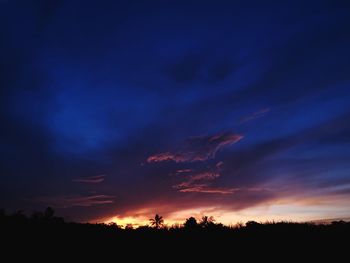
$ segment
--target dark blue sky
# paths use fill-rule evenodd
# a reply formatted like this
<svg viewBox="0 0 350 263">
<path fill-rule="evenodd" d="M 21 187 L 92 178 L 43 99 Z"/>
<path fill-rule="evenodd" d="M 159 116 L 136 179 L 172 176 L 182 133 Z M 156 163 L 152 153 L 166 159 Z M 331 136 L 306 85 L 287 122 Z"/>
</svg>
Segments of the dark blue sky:
<svg viewBox="0 0 350 263">
<path fill-rule="evenodd" d="M 53 205 L 60 214 L 72 220 L 106 220 L 110 218 L 140 222 L 158 212 L 171 222 L 193 215 L 211 214 L 226 223 L 248 218 L 306 220 L 320 218 L 350 217 L 350 1 L 44 1 L 22 1 L 0 0 L 0 124 L 0 180 L 0 207 L 30 211 Z"/>
</svg>

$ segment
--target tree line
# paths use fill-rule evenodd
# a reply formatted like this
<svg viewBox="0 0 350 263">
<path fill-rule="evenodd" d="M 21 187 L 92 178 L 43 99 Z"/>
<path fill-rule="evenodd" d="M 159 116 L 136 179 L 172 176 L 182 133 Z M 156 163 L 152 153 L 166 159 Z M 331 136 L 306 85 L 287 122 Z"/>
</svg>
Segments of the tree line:
<svg viewBox="0 0 350 263">
<path fill-rule="evenodd" d="M 175 224 L 171 226 L 166 225 L 163 216 L 157 214 L 152 218 L 149 219 L 149 225 L 143 225 L 136 228 L 132 224 L 122 225 L 118 225 L 118 222 L 112 222 L 107 224 L 103 223 L 69 223 L 65 222 L 64 218 L 56 216 L 53 208 L 48 207 L 43 211 L 34 211 L 29 217 L 25 215 L 24 210 L 19 210 L 11 214 L 6 214 L 4 209 L 0 209 L 0 224 L 22 224 L 26 223 L 47 224 L 61 224 L 88 225 L 121 230 L 123 229 L 128 230 L 134 230 L 138 229 L 142 230 L 149 229 L 157 230 L 162 231 L 160 230 L 189 229 L 193 230 L 208 229 L 216 229 L 235 230 L 244 228 L 249 229 L 254 229 L 256 230 L 260 228 L 273 225 L 286 226 L 301 226 L 313 228 L 329 226 L 337 226 L 350 227 L 350 223 L 342 220 L 331 221 L 330 223 L 317 224 L 310 222 L 306 222 L 302 223 L 281 221 L 277 222 L 273 221 L 269 222 L 261 223 L 254 221 L 247 221 L 245 224 L 240 222 L 233 225 L 227 226 L 217 222 L 213 216 L 202 216 L 200 220 L 198 220 L 192 216 L 188 218 L 181 224 Z"/>
</svg>

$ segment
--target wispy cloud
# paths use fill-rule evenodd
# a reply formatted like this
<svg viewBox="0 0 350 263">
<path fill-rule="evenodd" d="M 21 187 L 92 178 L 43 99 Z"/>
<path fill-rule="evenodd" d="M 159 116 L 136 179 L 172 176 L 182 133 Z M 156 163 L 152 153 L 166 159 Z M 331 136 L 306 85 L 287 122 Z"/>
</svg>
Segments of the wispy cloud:
<svg viewBox="0 0 350 263">
<path fill-rule="evenodd" d="M 114 196 L 108 195 L 90 195 L 86 196 L 78 195 L 74 195 L 70 196 L 66 196 L 48 197 L 43 197 L 38 199 L 39 202 L 56 207 L 66 208 L 73 207 L 88 207 L 114 203 Z"/>
<path fill-rule="evenodd" d="M 187 193 L 194 192 L 199 193 L 218 194 L 232 194 L 240 190 L 237 188 L 220 188 L 210 187 L 206 185 L 193 185 L 193 186 L 179 190 L 179 192 Z"/>
<path fill-rule="evenodd" d="M 210 186 L 213 181 L 220 176 L 220 171 L 222 170 L 223 162 L 219 161 L 215 166 L 215 167 L 210 170 L 203 171 L 197 172 L 199 171 L 190 170 L 184 174 L 186 176 L 184 180 L 180 183 L 173 186 L 173 188 L 178 190 L 178 191 L 183 193 L 190 192 L 208 193 L 215 194 L 231 194 L 238 190 L 234 188 L 226 188 L 214 187 Z M 177 175 L 183 175 L 182 171 L 181 173 L 177 173 Z"/>
<path fill-rule="evenodd" d="M 179 169 L 181 170 L 177 170 L 176 173 L 176 174 L 187 173 L 193 172 L 193 170 L 191 169 Z"/>
<path fill-rule="evenodd" d="M 196 174 L 189 177 L 184 181 L 172 187 L 177 188 L 183 189 L 188 187 L 192 187 L 195 182 L 206 182 L 211 181 L 220 176 L 220 174 L 216 172 L 205 172 L 197 174 Z"/>
<path fill-rule="evenodd" d="M 163 153 L 162 153 L 150 156 L 149 158 L 148 156 L 147 162 L 157 162 L 168 161 L 172 160 L 176 162 L 182 162 L 186 161 L 186 159 L 183 153 L 177 153 L 165 152 Z"/>
<path fill-rule="evenodd" d="M 270 110 L 270 108 L 263 108 L 255 112 L 253 112 L 253 113 L 243 117 L 240 119 L 240 123 L 243 123 L 251 121 L 255 119 L 260 118 L 266 115 Z"/>
<path fill-rule="evenodd" d="M 172 152 L 170 151 L 153 155 L 147 158 L 147 162 L 151 163 L 152 162 L 172 161 L 179 162 L 187 162 L 204 161 L 210 159 L 215 158 L 216 153 L 225 147 L 231 145 L 240 141 L 243 137 L 242 135 L 230 133 L 221 133 L 208 136 L 200 136 L 188 138 L 185 143 L 182 149 Z"/>
<path fill-rule="evenodd" d="M 73 182 L 84 183 L 91 184 L 95 184 L 103 182 L 105 179 L 106 175 L 103 174 L 101 175 L 87 177 L 77 178 L 72 180 Z"/>
</svg>

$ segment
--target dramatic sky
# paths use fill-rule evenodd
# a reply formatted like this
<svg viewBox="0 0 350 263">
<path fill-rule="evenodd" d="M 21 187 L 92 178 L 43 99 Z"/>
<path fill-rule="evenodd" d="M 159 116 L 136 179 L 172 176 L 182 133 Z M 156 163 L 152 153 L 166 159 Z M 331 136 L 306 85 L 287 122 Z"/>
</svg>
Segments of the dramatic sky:
<svg viewBox="0 0 350 263">
<path fill-rule="evenodd" d="M 51 206 L 62 216 L 70 220 L 95 222 L 142 223 L 158 212 L 169 224 L 191 216 L 210 215 L 227 224 L 249 220 L 307 220 L 350 217 L 350 1 L 233 1 L 132 1 L 74 1 L 54 0 L 28 1 L 0 0 L 0 206 L 9 211 L 21 209 L 29 212 Z"/>
</svg>

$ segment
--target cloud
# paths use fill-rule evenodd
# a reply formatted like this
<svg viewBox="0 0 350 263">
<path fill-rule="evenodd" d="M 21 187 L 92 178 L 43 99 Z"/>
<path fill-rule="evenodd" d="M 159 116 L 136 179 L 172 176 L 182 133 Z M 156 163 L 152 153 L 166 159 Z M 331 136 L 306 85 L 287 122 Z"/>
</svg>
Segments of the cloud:
<svg viewBox="0 0 350 263">
<path fill-rule="evenodd" d="M 103 182 L 105 179 L 106 175 L 102 174 L 102 175 L 93 176 L 85 177 L 74 179 L 71 181 L 81 183 L 95 184 Z"/>
<path fill-rule="evenodd" d="M 71 196 L 67 196 L 47 197 L 39 198 L 38 201 L 54 207 L 64 208 L 77 207 L 88 207 L 114 203 L 114 196 L 108 195 L 90 195 L 86 196 L 78 195 L 73 195 Z"/>
<path fill-rule="evenodd" d="M 228 133 L 221 133 L 208 136 L 202 136 L 192 137 L 187 139 L 184 146 L 181 150 L 173 152 L 168 151 L 163 153 L 153 155 L 147 158 L 147 162 L 151 163 L 154 162 L 170 161 L 179 162 L 189 162 L 204 161 L 215 158 L 216 153 L 225 147 L 231 145 L 240 141 L 243 137 L 242 135 L 226 132 Z"/>
<path fill-rule="evenodd" d="M 191 169 L 179 169 L 181 170 L 177 170 L 176 173 L 176 174 L 187 173 L 194 171 Z"/>
<path fill-rule="evenodd" d="M 255 119 L 260 118 L 266 115 L 270 110 L 270 108 L 263 108 L 259 110 L 241 118 L 240 122 L 241 124 L 247 122 L 251 121 Z"/>
<path fill-rule="evenodd" d="M 222 170 L 224 162 L 223 164 L 223 161 L 219 161 L 216 165 L 216 169 L 219 171 Z"/>
<path fill-rule="evenodd" d="M 191 176 L 188 178 L 183 182 L 172 187 L 176 188 L 180 188 L 181 189 L 193 186 L 195 182 L 206 182 L 211 181 L 220 176 L 220 174 L 216 172 L 205 172 L 197 174 Z"/>
<path fill-rule="evenodd" d="M 179 190 L 179 192 L 187 193 L 194 192 L 200 193 L 219 194 L 232 194 L 239 190 L 238 188 L 220 188 L 210 187 L 206 185 L 193 185 L 193 186 Z"/>
<path fill-rule="evenodd" d="M 172 161 L 179 163 L 187 162 L 192 163 L 197 161 L 201 162 L 205 162 L 211 159 L 215 158 L 217 152 L 227 146 L 234 144 L 243 138 L 244 136 L 226 132 L 228 133 L 220 133 L 212 135 L 191 137 L 186 140 L 182 149 L 175 152 L 170 152 L 170 151 L 150 156 L 147 160 L 147 162 L 155 162 Z M 192 169 L 177 169 L 175 175 L 186 177 L 181 182 L 171 186 L 178 191 L 183 193 L 188 192 L 195 192 L 219 194 L 230 194 L 234 193 L 236 189 L 232 188 L 219 188 L 210 186 L 213 180 L 214 180 L 220 176 L 220 172 L 223 171 L 223 162 L 221 161 L 216 163 L 214 168 L 205 167 L 205 169 L 192 167 Z"/>
<path fill-rule="evenodd" d="M 223 162 L 221 161 L 215 165 L 214 169 L 207 171 L 195 172 L 193 169 L 189 172 L 195 173 L 189 176 L 188 175 L 188 171 L 185 175 L 188 177 L 182 182 L 173 186 L 173 188 L 177 189 L 178 191 L 183 193 L 190 192 L 208 193 L 215 194 L 232 194 L 239 189 L 232 188 L 212 187 L 210 185 L 214 180 L 220 176 L 220 171 L 222 171 Z M 176 174 L 181 175 L 182 173 L 178 173 Z"/>
<path fill-rule="evenodd" d="M 176 162 L 181 162 L 185 161 L 184 156 L 183 158 L 182 154 L 174 154 L 170 152 L 164 152 L 166 153 L 162 153 L 150 156 L 149 158 L 148 156 L 147 162 L 159 162 L 172 160 Z"/>
</svg>

